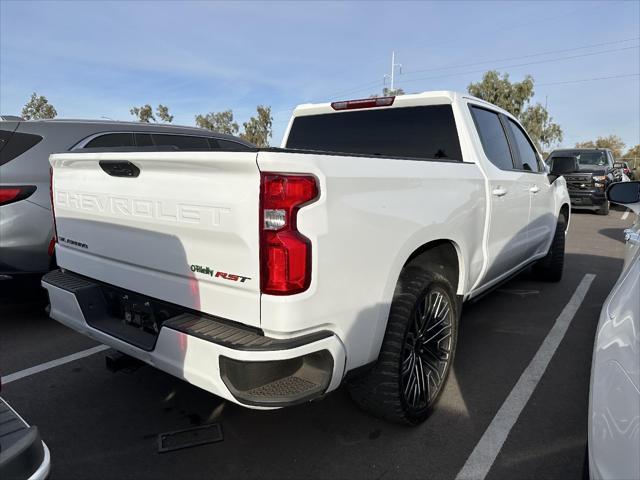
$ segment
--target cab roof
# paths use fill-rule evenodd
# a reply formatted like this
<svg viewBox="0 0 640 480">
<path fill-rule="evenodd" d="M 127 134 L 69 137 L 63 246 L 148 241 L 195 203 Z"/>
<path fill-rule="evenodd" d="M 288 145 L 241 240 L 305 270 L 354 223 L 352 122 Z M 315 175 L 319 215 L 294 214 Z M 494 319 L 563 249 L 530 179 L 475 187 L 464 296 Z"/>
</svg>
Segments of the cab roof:
<svg viewBox="0 0 640 480">
<path fill-rule="evenodd" d="M 375 107 L 367 107 L 371 109 L 382 109 L 445 104 L 452 104 L 463 99 L 472 101 L 472 102 L 485 105 L 508 116 L 513 117 L 510 113 L 495 105 L 466 93 L 448 90 L 440 90 L 438 91 L 426 91 L 421 93 L 411 94 L 404 94 L 395 96 L 392 105 Z M 340 113 L 347 110 L 336 111 L 331 105 L 340 102 L 328 102 L 324 103 L 313 103 L 301 104 L 296 107 L 293 112 L 292 117 L 336 113 Z M 345 99 L 340 101 L 348 102 L 356 100 L 367 100 L 365 99 Z M 388 98 L 386 97 L 372 97 L 369 99 L 382 98 Z"/>
<path fill-rule="evenodd" d="M 450 104 L 454 102 L 456 98 L 460 98 L 461 94 L 453 91 L 432 91 L 415 94 L 407 94 L 395 96 L 392 106 L 372 107 L 375 108 L 390 108 L 427 105 L 432 104 Z M 337 102 L 328 102 L 324 103 L 310 103 L 298 105 L 294 110 L 293 117 L 300 116 L 313 115 L 335 113 L 339 113 L 331 105 Z M 346 99 L 343 101 L 351 101 L 357 99 Z"/>
</svg>

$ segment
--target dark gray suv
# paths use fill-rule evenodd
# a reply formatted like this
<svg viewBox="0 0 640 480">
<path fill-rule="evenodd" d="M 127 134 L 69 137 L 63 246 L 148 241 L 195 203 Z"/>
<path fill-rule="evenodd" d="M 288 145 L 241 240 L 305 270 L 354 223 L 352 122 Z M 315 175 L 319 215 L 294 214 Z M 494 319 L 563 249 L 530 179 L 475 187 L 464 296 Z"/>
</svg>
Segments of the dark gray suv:
<svg viewBox="0 0 640 480">
<path fill-rule="evenodd" d="M 42 274 L 53 266 L 53 239 L 54 235 L 50 203 L 48 158 L 50 154 L 73 150 L 122 148 L 203 151 L 236 151 L 253 149 L 253 145 L 238 138 L 192 127 L 125 122 L 78 120 L 49 120 L 23 121 L 12 116 L 10 120 L 0 120 L 0 280 L 13 278 L 25 274 Z"/>
</svg>

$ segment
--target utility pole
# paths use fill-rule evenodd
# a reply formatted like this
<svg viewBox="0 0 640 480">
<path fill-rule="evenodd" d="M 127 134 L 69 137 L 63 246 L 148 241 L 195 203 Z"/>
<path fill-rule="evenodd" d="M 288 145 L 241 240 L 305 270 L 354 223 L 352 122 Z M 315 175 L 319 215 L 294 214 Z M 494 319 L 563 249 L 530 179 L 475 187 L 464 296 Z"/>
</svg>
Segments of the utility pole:
<svg viewBox="0 0 640 480">
<path fill-rule="evenodd" d="M 548 117 L 548 97 L 549 96 L 545 95 L 545 115 L 546 115 L 543 121 L 541 132 L 541 143 L 544 143 L 546 151 L 547 150 L 549 150 L 550 144 L 549 145 L 548 140 L 546 137 L 546 132 Z M 544 152 L 547 153 L 549 152 Z"/>
<path fill-rule="evenodd" d="M 392 51 L 391 70 L 390 75 L 384 75 L 384 79 L 389 78 L 390 80 L 390 90 L 393 94 L 394 89 L 395 90 L 394 86 L 395 72 L 396 67 L 399 67 L 399 71 L 400 75 L 402 72 L 402 64 L 398 63 L 396 63 L 395 58 L 395 51 Z"/>
</svg>

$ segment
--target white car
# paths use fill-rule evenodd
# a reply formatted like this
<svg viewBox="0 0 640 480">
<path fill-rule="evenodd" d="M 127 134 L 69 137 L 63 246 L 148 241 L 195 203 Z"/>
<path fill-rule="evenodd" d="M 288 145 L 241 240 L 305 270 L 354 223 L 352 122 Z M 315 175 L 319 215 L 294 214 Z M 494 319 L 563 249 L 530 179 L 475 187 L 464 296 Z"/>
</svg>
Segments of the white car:
<svg viewBox="0 0 640 480">
<path fill-rule="evenodd" d="M 294 111 L 281 149 L 257 149 L 247 152 L 151 152 L 71 153 L 51 155 L 53 200 L 57 230 L 56 254 L 60 269 L 45 276 L 42 283 L 49 293 L 52 317 L 88 336 L 238 404 L 256 408 L 275 408 L 317 399 L 347 381 L 353 398 L 365 409 L 386 419 L 413 424 L 424 421 L 442 390 L 454 356 L 462 302 L 480 295 L 533 264 L 541 279 L 556 281 L 562 276 L 565 234 L 570 217 L 570 200 L 560 171 L 549 173 L 526 132 L 513 116 L 493 105 L 463 94 L 446 91 L 300 106 Z"/>
<path fill-rule="evenodd" d="M 608 197 L 611 202 L 626 206 L 635 212 L 636 220 L 633 226 L 625 231 L 626 250 L 623 271 L 604 304 L 597 329 L 592 362 L 590 393 L 588 445 L 590 475 L 592 479 L 640 479 L 640 182 L 614 183 L 608 190 Z"/>
</svg>

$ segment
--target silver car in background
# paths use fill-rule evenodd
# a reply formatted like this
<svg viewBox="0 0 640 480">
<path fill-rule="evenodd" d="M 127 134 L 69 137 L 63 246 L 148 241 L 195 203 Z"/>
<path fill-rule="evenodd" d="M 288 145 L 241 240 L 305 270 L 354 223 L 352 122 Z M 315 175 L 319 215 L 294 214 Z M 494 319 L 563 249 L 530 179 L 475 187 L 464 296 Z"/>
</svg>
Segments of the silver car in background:
<svg viewBox="0 0 640 480">
<path fill-rule="evenodd" d="M 607 192 L 609 201 L 626 206 L 635 212 L 635 224 L 625 231 L 625 260 L 622 273 L 603 306 L 596 334 L 592 363 L 589 409 L 588 447 L 589 471 L 591 479 L 640 479 L 640 182 L 612 183 Z"/>
<path fill-rule="evenodd" d="M 192 127 L 125 122 L 80 120 L 47 120 L 25 121 L 17 117 L 3 117 L 0 121 L 0 281 L 29 274 L 42 274 L 54 266 L 53 249 L 54 234 L 50 203 L 48 158 L 51 153 L 73 150 L 134 148 L 143 149 L 206 151 L 215 150 L 235 151 L 252 149 L 253 145 L 238 138 Z"/>
</svg>

